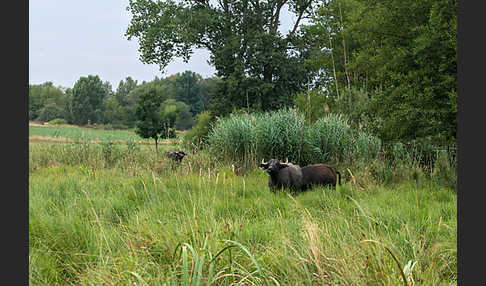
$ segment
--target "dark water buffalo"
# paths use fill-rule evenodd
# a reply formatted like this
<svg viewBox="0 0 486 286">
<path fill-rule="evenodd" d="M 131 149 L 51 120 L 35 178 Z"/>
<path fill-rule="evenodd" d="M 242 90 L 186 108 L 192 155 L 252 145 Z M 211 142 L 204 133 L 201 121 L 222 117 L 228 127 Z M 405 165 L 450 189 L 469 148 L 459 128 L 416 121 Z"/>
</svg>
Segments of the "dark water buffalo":
<svg viewBox="0 0 486 286">
<path fill-rule="evenodd" d="M 330 185 L 335 187 L 337 180 L 340 186 L 341 184 L 341 176 L 340 172 L 336 170 L 332 167 L 324 164 L 316 164 L 312 165 L 309 165 L 301 168 L 302 173 L 303 177 L 301 190 L 303 191 L 307 189 L 311 188 L 315 185 L 323 185 L 321 186 Z"/>
<path fill-rule="evenodd" d="M 292 191 L 300 191 L 302 187 L 302 183 L 303 175 L 300 166 L 289 163 L 288 160 L 284 163 L 283 163 L 276 159 L 272 159 L 265 163 L 262 158 L 262 162 L 257 166 L 266 170 L 269 175 L 268 185 L 271 191 L 275 192 L 281 188 L 288 188 Z"/>
<path fill-rule="evenodd" d="M 181 151 L 174 151 L 170 152 L 166 152 L 166 155 L 170 158 L 180 163 L 186 154 L 185 152 Z"/>
</svg>

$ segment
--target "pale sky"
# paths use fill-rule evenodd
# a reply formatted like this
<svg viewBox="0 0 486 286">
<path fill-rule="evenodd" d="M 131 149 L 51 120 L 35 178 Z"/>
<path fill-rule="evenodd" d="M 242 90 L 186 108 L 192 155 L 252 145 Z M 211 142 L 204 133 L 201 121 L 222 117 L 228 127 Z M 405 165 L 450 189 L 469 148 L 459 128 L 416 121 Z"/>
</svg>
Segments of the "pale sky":
<svg viewBox="0 0 486 286">
<path fill-rule="evenodd" d="M 185 63 L 180 59 L 174 59 L 172 63 L 167 66 L 163 75 L 157 65 L 150 65 L 144 64 L 139 60 L 138 43 L 137 39 L 128 40 L 124 35 L 132 15 L 126 10 L 129 0 L 85 0 L 81 1 L 67 0 L 29 0 L 29 84 L 39 84 L 50 80 L 55 86 L 72 87 L 81 76 L 98 75 L 102 81 L 109 81 L 115 91 L 118 86 L 119 82 L 129 76 L 140 82 L 153 80 L 155 76 L 162 77 L 188 70 L 195 72 L 206 78 L 214 75 L 215 69 L 208 64 L 209 52 L 205 50 L 196 50 L 189 63 Z"/>
<path fill-rule="evenodd" d="M 81 76 L 98 75 L 102 81 L 109 81 L 115 91 L 118 86 L 119 82 L 129 76 L 140 82 L 153 80 L 155 76 L 163 77 L 188 70 L 198 73 L 205 78 L 215 75 L 215 69 L 207 63 L 210 53 L 206 50 L 197 50 L 192 56 L 189 62 L 185 63 L 180 59 L 175 59 L 165 69 L 163 74 L 156 65 L 149 65 L 141 63 L 139 59 L 138 42 L 135 38 L 130 41 L 124 36 L 132 15 L 126 10 L 129 0 L 85 0 L 81 1 L 67 0 L 29 0 L 29 84 L 39 84 L 50 80 L 55 86 L 72 87 Z M 293 23 L 292 19 L 282 16 L 282 30 L 288 30 Z"/>
</svg>

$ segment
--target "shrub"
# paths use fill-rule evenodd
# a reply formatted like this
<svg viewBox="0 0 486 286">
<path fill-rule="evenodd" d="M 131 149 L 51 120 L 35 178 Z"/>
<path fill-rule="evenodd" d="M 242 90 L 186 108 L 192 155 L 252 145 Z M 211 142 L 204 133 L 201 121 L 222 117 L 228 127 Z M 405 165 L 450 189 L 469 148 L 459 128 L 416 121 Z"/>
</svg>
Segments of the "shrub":
<svg viewBox="0 0 486 286">
<path fill-rule="evenodd" d="M 211 111 L 204 111 L 196 116 L 197 123 L 185 134 L 184 139 L 184 143 L 189 146 L 193 145 L 200 148 L 201 143 L 206 143 L 208 134 L 210 130 L 211 124 L 214 120 L 210 112 Z"/>
<path fill-rule="evenodd" d="M 57 118 L 52 120 L 51 120 L 47 123 L 52 124 L 54 125 L 55 124 L 61 125 L 62 124 L 68 124 L 68 123 L 65 119 L 61 118 Z"/>
</svg>

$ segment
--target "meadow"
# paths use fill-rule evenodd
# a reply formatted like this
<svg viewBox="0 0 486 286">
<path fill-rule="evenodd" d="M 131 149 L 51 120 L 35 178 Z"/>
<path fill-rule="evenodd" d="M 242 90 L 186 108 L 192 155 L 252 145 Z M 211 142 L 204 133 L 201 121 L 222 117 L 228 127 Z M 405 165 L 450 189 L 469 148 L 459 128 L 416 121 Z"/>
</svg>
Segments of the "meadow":
<svg viewBox="0 0 486 286">
<path fill-rule="evenodd" d="M 121 142 L 134 141 L 139 144 L 154 144 L 154 140 L 149 138 L 149 139 L 142 138 L 136 134 L 133 130 L 106 130 L 72 126 L 60 125 L 45 125 L 41 126 L 37 125 L 29 125 L 29 137 L 33 141 L 46 141 L 61 142 L 72 141 L 70 142 L 85 140 L 97 142 Z M 161 144 L 170 143 L 177 140 L 162 140 Z M 61 140 L 54 140 L 59 139 Z"/>
<path fill-rule="evenodd" d="M 292 197 L 284 191 L 274 194 L 268 190 L 266 173 L 256 167 L 257 162 L 241 164 L 215 160 L 209 152 L 189 153 L 180 165 L 166 158 L 160 149 L 157 154 L 152 146 L 142 146 L 134 143 L 119 145 L 107 143 L 102 144 L 29 142 L 29 280 L 31 285 L 457 285 L 457 202 L 455 190 L 444 178 L 444 170 L 452 170 L 439 164 L 434 170 L 423 170 L 416 166 L 403 165 L 387 168 L 378 161 L 367 165 L 339 164 L 344 176 L 343 185 L 333 189 L 322 186 Z M 173 150 L 184 146 L 164 145 L 161 150 Z"/>
</svg>

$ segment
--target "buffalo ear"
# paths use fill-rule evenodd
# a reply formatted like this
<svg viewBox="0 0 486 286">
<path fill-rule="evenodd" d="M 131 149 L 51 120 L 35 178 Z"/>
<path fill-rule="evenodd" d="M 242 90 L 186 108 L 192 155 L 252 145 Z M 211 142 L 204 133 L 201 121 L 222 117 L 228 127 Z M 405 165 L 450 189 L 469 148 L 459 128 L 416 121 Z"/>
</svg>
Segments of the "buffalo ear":
<svg viewBox="0 0 486 286">
<path fill-rule="evenodd" d="M 268 164 L 260 163 L 258 166 L 258 167 L 266 169 L 268 168 Z"/>
</svg>

